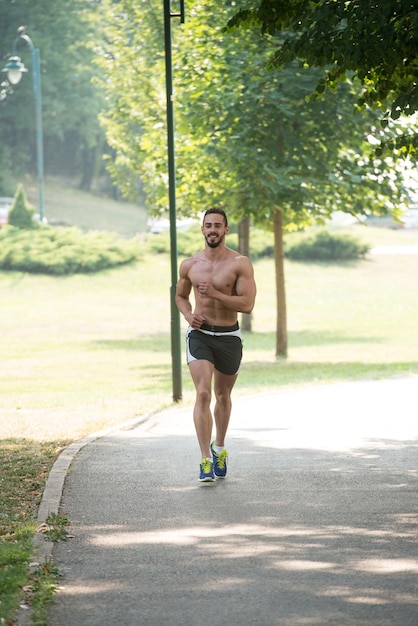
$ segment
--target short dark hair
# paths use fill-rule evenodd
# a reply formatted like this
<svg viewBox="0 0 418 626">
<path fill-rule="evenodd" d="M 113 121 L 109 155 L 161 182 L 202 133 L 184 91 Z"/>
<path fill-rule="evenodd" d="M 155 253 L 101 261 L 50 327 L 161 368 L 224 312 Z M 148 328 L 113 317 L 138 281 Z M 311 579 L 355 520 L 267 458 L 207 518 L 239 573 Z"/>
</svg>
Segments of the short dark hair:
<svg viewBox="0 0 418 626">
<path fill-rule="evenodd" d="M 205 211 L 203 218 L 203 224 L 208 214 L 218 214 L 224 217 L 225 222 L 225 226 L 228 226 L 228 221 L 227 216 L 224 210 L 218 207 L 211 207 Z"/>
</svg>

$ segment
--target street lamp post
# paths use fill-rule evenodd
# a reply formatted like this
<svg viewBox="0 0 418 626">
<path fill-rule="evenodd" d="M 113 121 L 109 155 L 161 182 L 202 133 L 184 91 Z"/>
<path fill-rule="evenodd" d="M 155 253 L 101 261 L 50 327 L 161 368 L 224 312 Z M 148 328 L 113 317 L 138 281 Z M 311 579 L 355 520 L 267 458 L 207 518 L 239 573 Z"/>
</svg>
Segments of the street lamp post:
<svg viewBox="0 0 418 626">
<path fill-rule="evenodd" d="M 13 43 L 12 54 L 2 71 L 7 73 L 9 82 L 14 85 L 19 83 L 23 73 L 27 70 L 20 58 L 16 53 L 17 44 L 21 38 L 26 41 L 31 51 L 32 61 L 33 90 L 35 97 L 36 129 L 37 168 L 38 172 L 38 191 L 39 211 L 41 222 L 44 217 L 44 175 L 43 152 L 42 102 L 41 89 L 40 55 L 39 50 L 35 48 L 31 39 L 25 32 L 25 27 L 20 27 L 17 31 L 17 35 Z"/>
<path fill-rule="evenodd" d="M 170 245 L 171 265 L 171 284 L 170 293 L 171 315 L 171 343 L 172 365 L 173 400 L 178 403 L 182 398 L 181 358 L 180 331 L 180 316 L 175 301 L 175 296 L 177 281 L 177 241 L 176 218 L 176 182 L 174 136 L 174 103 L 172 69 L 171 28 L 171 18 L 179 17 L 184 24 L 184 0 L 180 0 L 180 13 L 171 13 L 170 0 L 164 0 L 165 64 L 166 62 L 167 134 L 168 166 L 169 186 Z"/>
</svg>

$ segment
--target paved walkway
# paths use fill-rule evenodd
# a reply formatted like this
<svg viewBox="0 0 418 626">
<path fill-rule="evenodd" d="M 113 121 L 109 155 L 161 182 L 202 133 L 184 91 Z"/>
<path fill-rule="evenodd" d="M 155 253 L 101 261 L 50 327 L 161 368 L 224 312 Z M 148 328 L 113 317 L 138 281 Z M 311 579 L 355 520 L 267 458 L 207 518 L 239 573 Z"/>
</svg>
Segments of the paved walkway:
<svg viewBox="0 0 418 626">
<path fill-rule="evenodd" d="M 398 246 L 385 246 L 377 246 L 371 249 L 371 254 L 384 254 L 409 255 L 414 254 L 414 255 L 418 254 L 418 246 L 414 245 L 406 246 L 408 245 Z"/>
<path fill-rule="evenodd" d="M 328 385 L 235 399 L 229 437 L 230 465 L 227 479 L 206 487 L 197 483 L 198 455 L 190 407 L 165 411 L 130 429 L 117 431 L 92 441 L 78 452 L 66 477 L 61 509 L 71 520 L 71 539 L 54 547 L 54 556 L 64 577 L 50 614 L 50 626 L 107 626 L 120 625 L 215 626 L 277 625 L 282 626 L 416 626 L 418 622 L 418 501 L 417 497 L 418 463 L 417 377 L 404 379 Z"/>
</svg>

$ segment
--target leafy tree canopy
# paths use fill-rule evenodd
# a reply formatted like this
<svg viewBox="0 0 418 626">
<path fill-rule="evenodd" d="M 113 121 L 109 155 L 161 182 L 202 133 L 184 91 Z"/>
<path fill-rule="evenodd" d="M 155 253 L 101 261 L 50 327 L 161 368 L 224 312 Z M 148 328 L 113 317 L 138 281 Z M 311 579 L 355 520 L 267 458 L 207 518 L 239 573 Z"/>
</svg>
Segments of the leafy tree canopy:
<svg viewBox="0 0 418 626">
<path fill-rule="evenodd" d="M 287 351 L 285 288 L 283 261 L 283 229 L 302 228 L 312 222 L 324 221 L 336 208 L 352 213 L 393 211 L 402 198 L 402 186 L 398 170 L 390 160 L 375 158 L 368 137 L 374 133 L 375 115 L 370 109 L 363 115 L 352 114 L 359 88 L 350 81 L 338 86 L 338 98 L 327 92 L 322 100 L 309 101 L 307 97 L 315 88 L 320 76 L 319 70 L 300 66 L 296 61 L 289 63 L 279 72 L 269 69 L 265 64 L 275 42 L 251 30 L 224 33 L 223 27 L 236 11 L 236 3 L 231 0 L 221 3 L 216 0 L 188 0 L 186 23 L 173 28 L 174 90 L 176 137 L 177 208 L 179 214 L 190 215 L 217 203 L 223 203 L 233 218 L 274 230 L 277 307 L 277 330 L 276 355 L 285 356 Z M 162 27 L 162 6 L 157 10 L 149 2 L 136 0 L 108 0 L 103 11 L 106 39 L 97 51 L 108 106 L 102 117 L 115 157 L 110 166 L 111 173 L 125 194 L 134 198 L 138 191 L 139 174 L 148 206 L 154 214 L 167 210 L 166 113 L 165 75 Z"/>
<path fill-rule="evenodd" d="M 325 68 L 325 74 L 316 87 L 316 94 L 322 93 L 328 87 L 335 88 L 337 82 L 353 75 L 360 80 L 363 89 L 357 103 L 370 105 L 388 110 L 381 122 L 386 123 L 389 116 L 394 121 L 402 115 L 412 116 L 418 109 L 418 4 L 412 0 L 374 0 L 370 2 L 359 0 L 259 0 L 246 9 L 241 9 L 229 23 L 230 26 L 260 27 L 262 32 L 274 35 L 278 32 L 287 31 L 284 41 L 279 40 L 277 49 L 271 58 L 271 64 L 279 69 L 290 61 L 297 59 L 310 66 Z M 414 152 L 418 146 L 418 139 L 415 132 L 403 134 L 394 145 Z"/>
<path fill-rule="evenodd" d="M 367 211 L 392 211 L 400 201 L 396 170 L 391 163 L 373 159 L 373 150 L 367 138 L 373 132 L 375 115 L 353 115 L 357 92 L 349 81 L 338 88 L 338 99 L 329 94 L 321 101 L 309 102 L 305 99 L 319 81 L 319 71 L 300 67 L 296 62 L 290 63 L 279 73 L 266 68 L 266 60 L 272 49 L 272 42 L 254 32 L 222 33 L 222 26 L 236 9 L 232 2 L 221 10 L 214 1 L 198 2 L 188 1 L 186 24 L 173 24 L 177 181 L 178 211 L 186 215 L 202 210 L 209 203 L 224 203 L 237 220 L 250 215 L 255 223 L 271 225 L 272 216 L 278 207 L 283 212 L 285 225 L 300 227 L 313 219 L 324 220 L 336 209 L 358 214 Z M 106 92 L 108 108 L 102 117 L 115 158 L 110 167 L 113 176 L 126 195 L 134 199 L 139 189 L 139 173 L 150 211 L 163 212 L 167 206 L 167 183 L 163 33 L 162 28 L 162 10 L 125 0 L 107 3 L 106 20 L 106 40 L 97 55 L 104 74 L 102 86 Z"/>
</svg>

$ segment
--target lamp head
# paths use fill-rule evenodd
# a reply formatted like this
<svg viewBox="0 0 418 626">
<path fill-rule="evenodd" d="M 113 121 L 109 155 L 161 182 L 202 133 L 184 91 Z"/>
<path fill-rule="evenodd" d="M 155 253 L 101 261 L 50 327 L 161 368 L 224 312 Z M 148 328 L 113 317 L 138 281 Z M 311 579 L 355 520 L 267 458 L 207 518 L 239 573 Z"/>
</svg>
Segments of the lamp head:
<svg viewBox="0 0 418 626">
<path fill-rule="evenodd" d="M 9 59 L 6 65 L 2 71 L 7 73 L 8 78 L 9 82 L 13 85 L 17 84 L 20 80 L 23 72 L 26 72 L 27 70 L 19 56 L 13 56 L 9 58 Z"/>
</svg>

